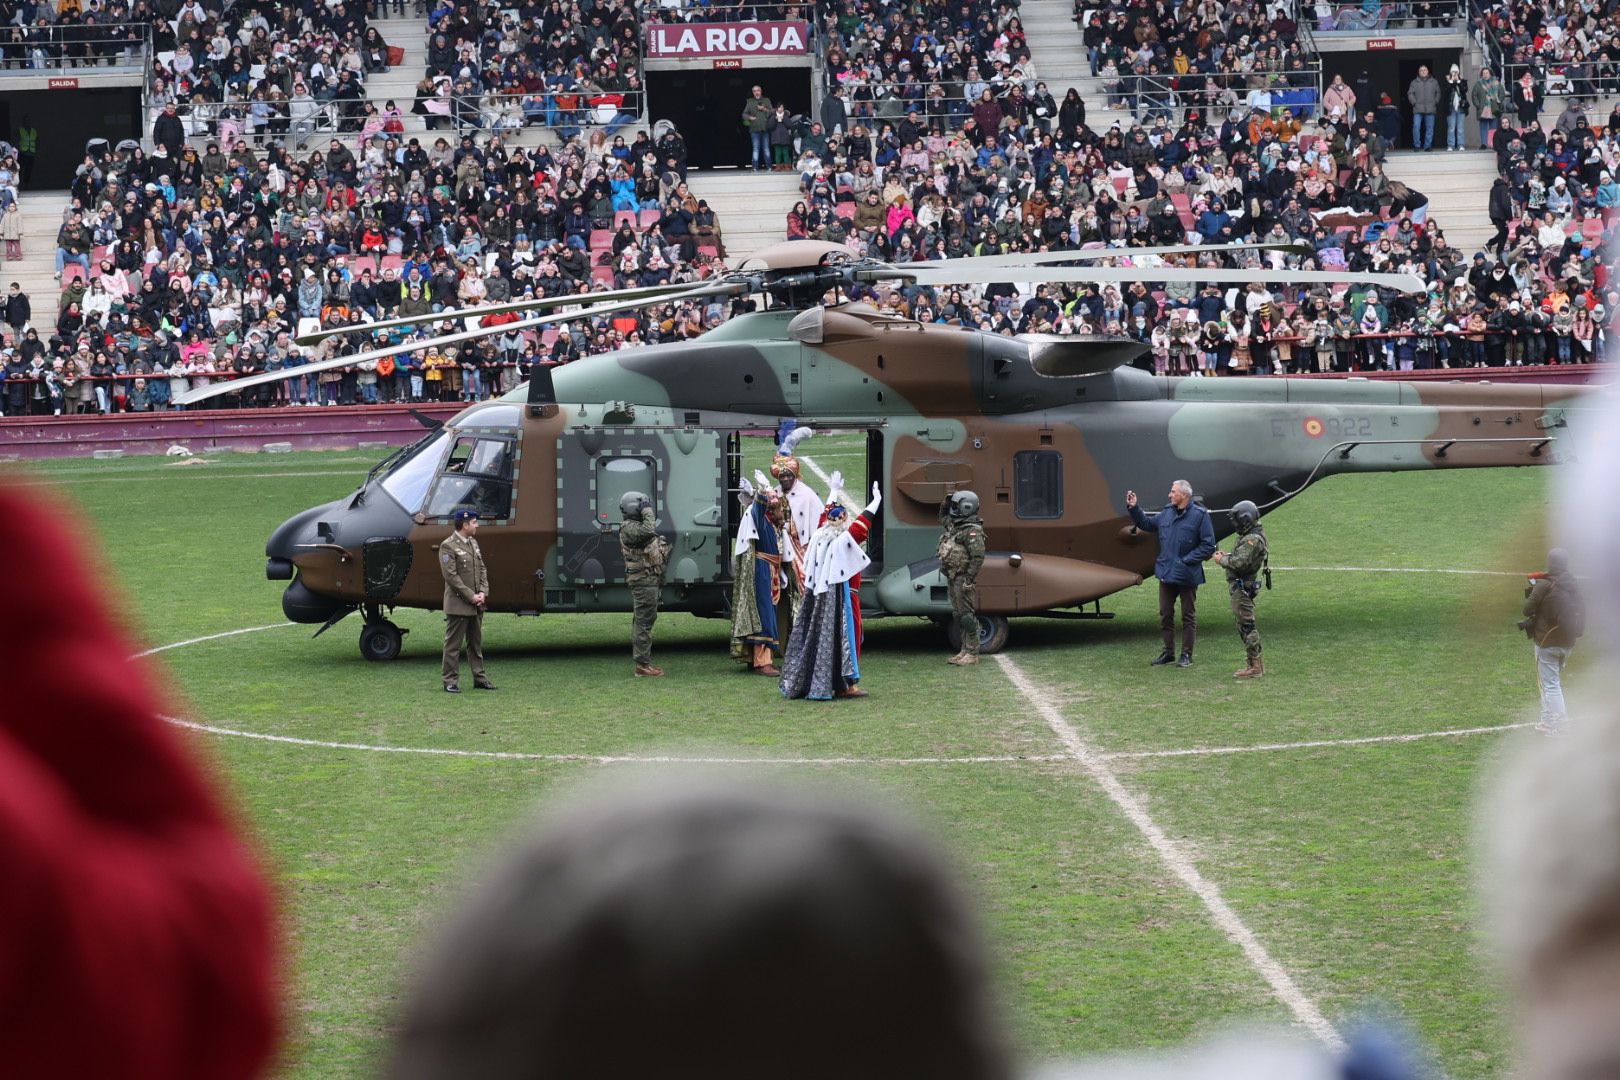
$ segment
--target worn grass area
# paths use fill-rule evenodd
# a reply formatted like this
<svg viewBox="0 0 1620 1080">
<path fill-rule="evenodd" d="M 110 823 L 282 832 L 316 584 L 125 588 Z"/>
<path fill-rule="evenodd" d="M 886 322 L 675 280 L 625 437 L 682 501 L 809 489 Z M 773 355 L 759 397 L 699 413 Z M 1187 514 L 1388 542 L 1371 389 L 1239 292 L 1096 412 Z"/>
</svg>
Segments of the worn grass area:
<svg viewBox="0 0 1620 1080">
<path fill-rule="evenodd" d="M 1063 747 L 994 663 L 958 672 L 931 626 L 911 619 L 873 624 L 864 668 L 870 701 L 835 705 L 781 702 L 770 683 L 738 673 L 725 657 L 725 625 L 677 615 L 660 620 L 655 650 L 671 676 L 654 684 L 629 679 L 628 615 L 490 619 L 486 632 L 498 694 L 448 697 L 437 690 L 438 618 L 405 612 L 406 656 L 389 666 L 361 662 L 349 622 L 312 642 L 307 627 L 282 627 L 168 651 L 161 656 L 186 716 L 222 727 L 326 741 L 541 754 L 861 758 L 1056 756 Z M 1113 758 L 1112 767 L 1334 1022 L 1381 1004 L 1405 1014 L 1453 1077 L 1502 1076 L 1507 1048 L 1501 1001 L 1475 943 L 1465 855 L 1469 812 L 1481 758 L 1506 735 L 1200 757 Z M 1241 655 L 1219 583 L 1202 591 L 1203 634 L 1194 669 L 1148 669 L 1158 639 L 1151 586 L 1114 597 L 1112 623 L 1015 622 L 1010 653 L 1093 748 L 1133 752 L 1413 733 L 1523 721 L 1535 694 L 1527 648 L 1511 626 L 1523 581 L 1515 577 L 1279 570 L 1259 609 L 1270 675 L 1257 686 L 1231 680 Z M 934 823 L 983 902 L 1013 1028 L 1030 1056 L 1072 1055 L 1181 1041 L 1241 1019 L 1287 1022 L 1265 985 L 1101 792 L 1065 761 L 771 766 L 774 775 L 879 788 Z M 282 894 L 291 956 L 286 1077 L 360 1077 L 374 1069 L 414 946 L 468 880 L 480 852 L 558 787 L 590 773 L 676 767 L 387 754 L 201 736 L 263 848 Z M 150 459 L 52 464 L 28 471 L 86 514 L 135 635 L 153 645 L 280 620 L 279 584 L 263 580 L 263 538 L 289 513 L 351 489 L 370 462 L 352 454 L 302 454 L 179 465 Z M 1521 569 L 1537 563 L 1545 474 L 1530 470 L 1332 479 L 1267 519 L 1276 566 Z M 831 438 L 805 447 L 826 468 L 861 476 L 859 445 Z"/>
</svg>

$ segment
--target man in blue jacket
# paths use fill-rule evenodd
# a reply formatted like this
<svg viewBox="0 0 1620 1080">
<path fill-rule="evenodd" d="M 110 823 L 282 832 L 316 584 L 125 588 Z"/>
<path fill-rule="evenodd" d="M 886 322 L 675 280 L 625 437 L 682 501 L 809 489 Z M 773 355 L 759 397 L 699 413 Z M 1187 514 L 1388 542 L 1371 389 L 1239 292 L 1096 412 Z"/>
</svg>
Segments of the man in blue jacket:
<svg viewBox="0 0 1620 1080">
<path fill-rule="evenodd" d="M 1158 533 L 1159 551 L 1153 572 L 1159 581 L 1159 608 L 1163 650 L 1151 663 L 1158 666 L 1175 662 L 1182 667 L 1191 667 L 1196 631 L 1196 588 L 1205 581 L 1202 563 L 1215 551 L 1215 539 L 1209 514 L 1204 508 L 1193 503 L 1191 487 L 1187 480 L 1173 481 L 1169 494 L 1170 505 L 1151 517 L 1142 512 L 1135 491 L 1126 491 L 1126 506 L 1137 529 Z M 1182 614 L 1182 647 L 1178 661 L 1175 651 L 1174 614 L 1178 598 Z"/>
</svg>

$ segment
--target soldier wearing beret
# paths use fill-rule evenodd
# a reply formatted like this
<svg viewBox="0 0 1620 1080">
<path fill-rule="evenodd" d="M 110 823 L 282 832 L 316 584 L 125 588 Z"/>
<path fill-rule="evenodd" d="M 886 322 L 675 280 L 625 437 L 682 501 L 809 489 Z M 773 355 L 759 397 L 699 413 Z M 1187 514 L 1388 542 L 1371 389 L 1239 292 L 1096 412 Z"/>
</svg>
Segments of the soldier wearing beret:
<svg viewBox="0 0 1620 1080">
<path fill-rule="evenodd" d="M 440 545 L 439 563 L 445 583 L 443 603 L 446 619 L 446 628 L 442 664 L 443 685 L 446 692 L 459 693 L 460 653 L 465 646 L 476 689 L 492 690 L 496 688 L 486 675 L 482 646 L 482 619 L 487 600 L 489 585 L 487 570 L 475 537 L 478 525 L 477 511 L 462 507 L 452 514 L 453 531 Z"/>
</svg>

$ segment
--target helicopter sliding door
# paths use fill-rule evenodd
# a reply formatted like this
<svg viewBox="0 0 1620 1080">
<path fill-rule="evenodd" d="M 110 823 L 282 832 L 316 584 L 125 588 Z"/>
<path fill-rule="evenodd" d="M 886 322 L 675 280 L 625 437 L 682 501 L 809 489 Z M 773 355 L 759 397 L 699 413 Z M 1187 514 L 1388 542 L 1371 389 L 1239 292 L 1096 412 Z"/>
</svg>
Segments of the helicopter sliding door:
<svg viewBox="0 0 1620 1080">
<path fill-rule="evenodd" d="M 547 589 L 547 607 L 603 606 L 597 587 L 624 584 L 625 572 L 616 534 L 621 520 L 619 500 L 627 492 L 640 491 L 652 498 L 661 534 L 673 545 L 664 582 L 668 588 L 715 582 L 726 573 L 720 507 L 725 479 L 722 433 L 684 428 L 618 427 L 568 430 L 557 442 L 558 494 L 558 558 L 555 579 Z"/>
<path fill-rule="evenodd" d="M 802 482 L 826 503 L 831 475 L 840 473 L 847 496 L 859 508 L 868 502 L 871 483 L 883 477 L 883 432 L 875 428 L 841 428 L 807 419 L 798 422 L 815 429 L 816 434 L 798 446 L 796 456 L 800 464 Z M 756 472 L 764 473 L 773 487 L 778 483 L 768 472 L 778 444 L 778 433 L 739 432 L 732 435 L 728 452 L 727 490 L 735 496 L 744 478 L 757 485 Z M 881 512 L 867 545 L 874 574 L 881 571 L 884 546 Z M 741 517 L 735 498 L 726 501 L 726 536 L 734 536 Z"/>
</svg>

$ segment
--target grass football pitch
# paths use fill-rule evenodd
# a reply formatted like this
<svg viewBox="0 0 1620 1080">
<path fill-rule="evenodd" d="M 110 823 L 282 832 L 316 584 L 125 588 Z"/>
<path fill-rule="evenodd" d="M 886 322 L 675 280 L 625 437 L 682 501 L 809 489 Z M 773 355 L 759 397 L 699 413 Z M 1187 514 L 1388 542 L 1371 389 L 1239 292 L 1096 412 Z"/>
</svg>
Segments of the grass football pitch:
<svg viewBox="0 0 1620 1080">
<path fill-rule="evenodd" d="M 265 536 L 292 512 L 350 491 L 374 459 L 339 453 L 40 464 L 22 476 L 84 515 L 131 632 L 150 648 L 254 626 L 268 628 L 166 650 L 157 656 L 183 717 L 220 729 L 366 747 L 358 750 L 202 732 L 188 736 L 216 766 L 280 891 L 288 960 L 286 1078 L 362 1077 L 374 1074 L 414 951 L 477 871 L 483 854 L 559 787 L 586 775 L 684 767 L 600 759 L 657 756 L 795 759 L 756 768 L 814 783 L 879 790 L 932 824 L 982 903 L 1010 1027 L 1029 1061 L 1177 1043 L 1248 1021 L 1291 1025 L 1296 1015 L 1093 772 L 1102 768 L 1289 976 L 1301 997 L 1342 1030 L 1370 1011 L 1403 1016 L 1451 1077 L 1503 1076 L 1509 1063 L 1507 1008 L 1478 933 L 1467 842 L 1481 767 L 1521 730 L 1377 741 L 1533 720 L 1534 665 L 1515 622 L 1525 571 L 1541 565 L 1547 470 L 1499 470 L 1329 479 L 1266 519 L 1277 586 L 1258 602 L 1268 675 L 1253 685 L 1230 678 L 1243 657 L 1216 568 L 1201 595 L 1198 664 L 1187 670 L 1147 667 L 1158 646 L 1153 583 L 1107 600 L 1113 622 L 1017 620 L 1004 658 L 959 671 L 932 625 L 907 618 L 870 623 L 862 667 L 869 700 L 830 704 L 782 701 L 771 682 L 741 674 L 726 658 L 727 624 L 668 614 L 659 619 L 654 654 L 670 674 L 657 682 L 630 678 L 629 616 L 490 617 L 485 638 L 497 694 L 444 695 L 438 687 L 440 620 L 433 612 L 397 612 L 409 634 L 401 660 L 380 666 L 359 659 L 356 617 L 311 641 L 311 628 L 281 625 L 280 584 L 263 579 Z M 469 751 L 468 755 L 383 752 L 380 747 Z"/>
</svg>

